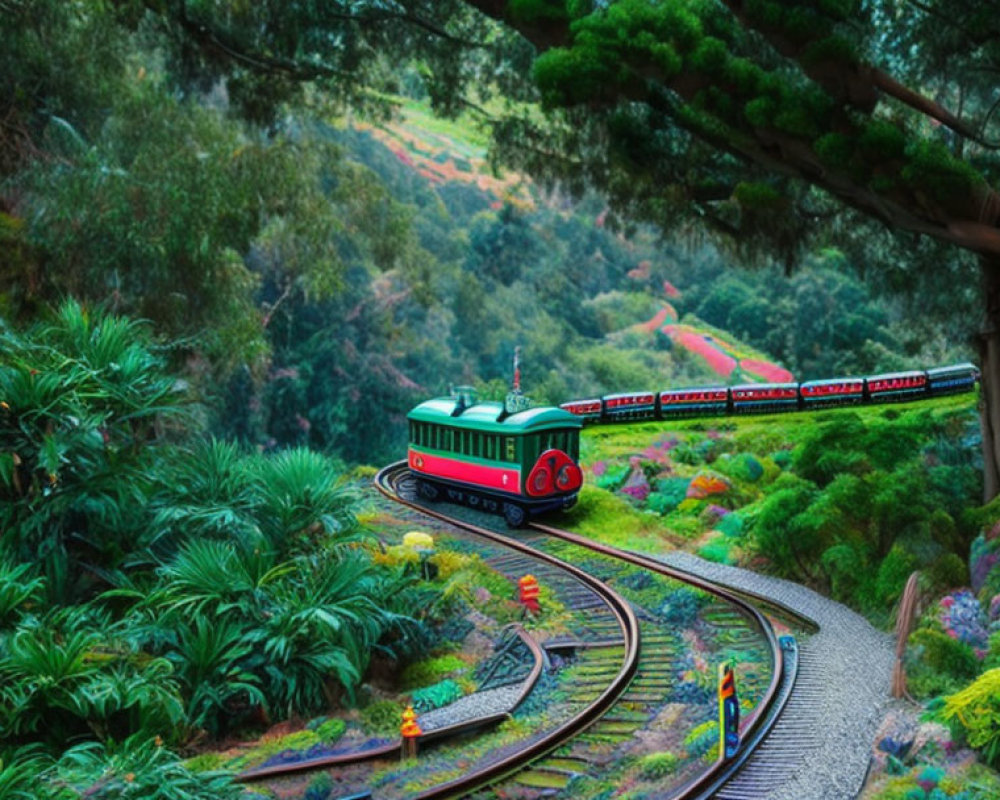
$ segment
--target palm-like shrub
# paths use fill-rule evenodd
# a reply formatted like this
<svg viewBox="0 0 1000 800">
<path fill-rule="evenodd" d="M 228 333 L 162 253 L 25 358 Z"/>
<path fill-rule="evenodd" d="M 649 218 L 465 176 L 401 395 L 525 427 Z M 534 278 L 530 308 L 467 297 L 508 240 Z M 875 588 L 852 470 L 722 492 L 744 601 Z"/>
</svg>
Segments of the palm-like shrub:
<svg viewBox="0 0 1000 800">
<path fill-rule="evenodd" d="M 51 614 L 35 624 L 25 624 L 8 638 L 0 655 L 0 710 L 0 737 L 7 739 L 43 739 L 55 744 L 64 743 L 74 736 L 120 737 L 144 729 L 167 736 L 182 719 L 183 712 L 171 674 L 171 667 L 166 661 L 133 653 L 114 639 L 114 631 L 91 627 L 82 614 Z"/>
<path fill-rule="evenodd" d="M 73 747 L 49 770 L 42 774 L 43 788 L 51 791 L 53 800 L 85 797 L 89 800 L 144 800 L 155 797 L 159 800 L 235 800 L 242 795 L 242 788 L 233 783 L 231 774 L 207 771 L 193 772 L 175 755 L 163 746 L 161 740 L 143 735 L 136 735 L 126 739 L 119 744 L 91 742 Z"/>
<path fill-rule="evenodd" d="M 35 746 L 5 751 L 0 750 L 0 800 L 38 800 L 42 796 L 39 784 L 39 776 L 52 762 Z"/>
<path fill-rule="evenodd" d="M 164 555 L 168 555 L 176 543 L 187 538 L 214 538 L 260 545 L 262 537 L 256 519 L 257 495 L 253 479 L 248 469 L 248 459 L 235 444 L 209 439 L 189 448 L 178 448 L 172 452 L 163 472 L 164 482 L 151 500 L 155 512 L 147 541 L 148 545 Z"/>
<path fill-rule="evenodd" d="M 0 688 L 0 705 L 6 712 L 0 722 L 0 733 L 5 737 L 21 737 L 27 734 L 52 732 L 65 738 L 86 731 L 86 720 L 79 717 L 77 712 L 86 701 L 81 692 L 81 687 L 92 678 L 98 669 L 94 660 L 87 657 L 100 640 L 96 632 L 76 631 L 65 637 L 49 628 L 19 629 L 9 640 L 0 668 L 3 684 Z"/>
<path fill-rule="evenodd" d="M 338 546 L 316 557 L 302 557 L 277 565 L 257 552 L 249 554 L 230 544 L 209 540 L 187 543 L 159 573 L 167 584 L 153 595 L 155 626 L 146 619 L 141 630 L 171 631 L 158 646 L 147 636 L 143 643 L 169 655 L 182 686 L 190 723 L 216 733 L 225 728 L 226 720 L 259 706 L 289 713 L 313 713 L 329 706 L 340 689 L 350 696 L 362 678 L 374 648 L 393 646 L 392 636 L 404 641 L 415 638 L 420 625 L 409 615 L 415 576 L 377 566 L 365 550 Z"/>
<path fill-rule="evenodd" d="M 30 577 L 32 570 L 29 564 L 17 565 L 7 560 L 0 560 L 0 630 L 13 624 L 20 617 L 20 612 L 26 604 L 37 601 L 44 588 L 44 580 L 37 577 Z"/>
<path fill-rule="evenodd" d="M 360 543 L 352 492 L 342 484 L 340 462 L 302 449 L 267 457 L 243 454 L 233 445 L 211 440 L 186 446 L 170 420 L 183 421 L 175 385 L 140 325 L 107 315 L 92 314 L 70 301 L 50 321 L 20 336 L 0 323 L 0 563 L 0 746 L 33 742 L 57 749 L 78 738 L 117 743 L 139 734 L 128 749 L 159 763 L 159 755 L 142 742 L 177 739 L 201 728 L 213 734 L 261 709 L 303 714 L 326 708 L 339 692 L 353 693 L 375 648 L 400 648 L 420 626 L 412 619 L 414 575 L 375 564 Z M 99 781 L 86 771 L 117 756 L 94 745 L 76 751 L 34 789 L 98 797 L 141 796 L 138 767 Z M 0 781 L 17 785 L 2 766 Z"/>
<path fill-rule="evenodd" d="M 291 569 L 289 564 L 275 566 L 270 554 L 257 551 L 248 552 L 243 548 L 227 542 L 211 540 L 193 540 L 186 543 L 172 560 L 159 571 L 166 584 L 164 591 L 165 604 L 172 609 L 220 612 L 235 605 L 240 605 L 251 610 L 256 602 L 255 595 L 267 585 Z"/>
<path fill-rule="evenodd" d="M 149 474 L 155 455 L 156 424 L 179 408 L 173 382 L 138 324 L 106 315 L 89 313 L 72 301 L 61 306 L 50 324 L 38 325 L 23 337 L 0 328 L 0 523 L 8 547 L 18 560 L 42 563 L 51 599 L 66 602 L 87 592 L 95 570 L 77 568 L 82 564 L 100 569 L 116 566 L 132 548 L 132 532 L 143 528 Z"/>
<path fill-rule="evenodd" d="M 357 531 L 357 522 L 353 512 L 356 499 L 353 493 L 340 484 L 341 465 L 330 458 L 303 448 L 294 448 L 268 458 L 258 457 L 248 468 L 255 481 L 257 496 L 257 519 L 261 530 L 275 551 L 286 554 L 316 541 L 321 533 L 332 533 L 344 540 Z"/>
<path fill-rule="evenodd" d="M 265 704 L 265 698 L 259 687 L 260 678 L 244 667 L 260 635 L 232 620 L 211 620 L 199 614 L 192 623 L 180 627 L 176 648 L 168 655 L 177 667 L 176 676 L 184 688 L 186 698 L 185 707 L 187 723 L 194 728 L 205 728 L 215 736 L 227 728 L 229 720 L 239 719 L 240 713 Z"/>
</svg>

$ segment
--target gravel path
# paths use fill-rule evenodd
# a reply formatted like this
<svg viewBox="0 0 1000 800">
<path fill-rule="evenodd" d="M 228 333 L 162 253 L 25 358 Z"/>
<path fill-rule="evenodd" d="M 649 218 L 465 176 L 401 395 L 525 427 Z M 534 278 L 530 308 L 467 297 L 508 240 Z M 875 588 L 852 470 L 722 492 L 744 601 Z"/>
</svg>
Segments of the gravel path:
<svg viewBox="0 0 1000 800">
<path fill-rule="evenodd" d="M 503 687 L 470 694 L 448 705 L 420 715 L 417 720 L 421 728 L 426 732 L 503 712 L 512 711 L 523 689 L 523 684 Z"/>
<path fill-rule="evenodd" d="M 894 637 L 873 628 L 864 618 L 842 605 L 794 583 L 710 562 L 686 553 L 672 552 L 660 558 L 664 563 L 735 588 L 751 590 L 792 607 L 817 623 L 821 629 L 799 646 L 799 677 L 787 707 L 760 750 L 750 759 L 741 773 L 714 796 L 723 800 L 852 800 L 862 788 L 876 731 L 888 704 L 894 653 Z M 761 794 L 762 780 L 773 788 Z"/>
</svg>

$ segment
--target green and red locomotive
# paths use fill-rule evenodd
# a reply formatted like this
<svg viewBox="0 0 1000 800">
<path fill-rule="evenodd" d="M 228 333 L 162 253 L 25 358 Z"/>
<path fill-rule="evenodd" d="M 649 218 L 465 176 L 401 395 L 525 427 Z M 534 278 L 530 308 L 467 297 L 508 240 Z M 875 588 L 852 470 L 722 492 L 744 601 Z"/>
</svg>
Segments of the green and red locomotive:
<svg viewBox="0 0 1000 800">
<path fill-rule="evenodd" d="M 580 419 L 562 409 L 554 407 L 511 408 L 510 403 L 488 402 L 478 403 L 471 391 L 462 389 L 451 397 L 428 400 L 409 412 L 408 464 L 417 481 L 419 495 L 428 500 L 443 499 L 502 514 L 510 527 L 521 527 L 535 514 L 554 509 L 572 507 L 582 483 L 582 474 L 578 464 Z"/>
</svg>

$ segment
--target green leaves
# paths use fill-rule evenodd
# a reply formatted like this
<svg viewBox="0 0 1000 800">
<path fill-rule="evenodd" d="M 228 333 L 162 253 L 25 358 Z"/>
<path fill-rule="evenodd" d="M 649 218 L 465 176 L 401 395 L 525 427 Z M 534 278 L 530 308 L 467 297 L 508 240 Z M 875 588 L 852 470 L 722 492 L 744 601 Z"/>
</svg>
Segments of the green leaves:
<svg viewBox="0 0 1000 800">
<path fill-rule="evenodd" d="M 992 669 L 985 672 L 963 690 L 946 698 L 943 717 L 964 731 L 970 745 L 981 751 L 987 763 L 995 767 L 1000 766 L 1000 669 Z"/>
<path fill-rule="evenodd" d="M 235 717 L 238 709 L 245 709 L 250 705 L 266 705 L 266 700 L 259 687 L 260 678 L 243 667 L 258 638 L 248 634 L 247 627 L 233 620 L 215 619 L 200 614 L 195 616 L 193 624 L 185 624 L 179 629 L 176 648 L 169 653 L 169 658 L 177 667 L 177 677 L 187 695 L 185 706 L 187 724 L 195 728 L 205 728 L 215 736 L 228 727 L 228 719 Z"/>
<path fill-rule="evenodd" d="M 16 613 L 29 604 L 38 600 L 44 588 L 44 580 L 38 577 L 31 577 L 32 569 L 29 564 L 18 564 L 5 560 L 0 560 L 0 630 L 14 622 L 17 617 Z"/>
</svg>

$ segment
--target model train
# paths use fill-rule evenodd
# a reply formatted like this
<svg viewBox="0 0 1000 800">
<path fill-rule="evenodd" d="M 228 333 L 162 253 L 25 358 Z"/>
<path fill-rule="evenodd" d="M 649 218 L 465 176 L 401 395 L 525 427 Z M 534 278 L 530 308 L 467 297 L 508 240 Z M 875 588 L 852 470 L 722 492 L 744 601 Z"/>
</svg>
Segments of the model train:
<svg viewBox="0 0 1000 800">
<path fill-rule="evenodd" d="M 917 370 L 860 377 L 844 377 L 796 383 L 767 383 L 683 388 L 610 394 L 600 398 L 576 400 L 563 403 L 560 407 L 579 418 L 584 423 L 611 423 L 624 421 L 735 414 L 769 413 L 855 404 L 893 402 L 972 391 L 979 378 L 979 370 L 969 362 L 921 371 Z"/>
<path fill-rule="evenodd" d="M 433 399 L 416 406 L 407 416 L 409 424 L 408 464 L 417 481 L 417 492 L 426 500 L 444 499 L 495 513 L 502 513 L 509 527 L 521 527 L 534 515 L 552 509 L 571 507 L 576 501 L 583 477 L 578 465 L 581 419 L 557 407 L 527 407 L 526 403 L 477 402 L 473 390 L 461 386 L 450 397 Z"/>
</svg>

